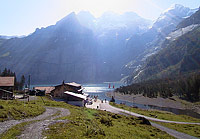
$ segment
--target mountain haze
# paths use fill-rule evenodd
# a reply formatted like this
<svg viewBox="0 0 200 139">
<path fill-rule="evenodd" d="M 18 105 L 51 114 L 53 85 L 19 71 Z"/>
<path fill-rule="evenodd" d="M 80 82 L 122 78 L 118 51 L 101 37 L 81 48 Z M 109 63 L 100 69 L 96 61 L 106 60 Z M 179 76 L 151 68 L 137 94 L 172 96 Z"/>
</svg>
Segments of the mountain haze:
<svg viewBox="0 0 200 139">
<path fill-rule="evenodd" d="M 111 12 L 105 12 L 102 16 L 97 18 L 87 11 L 82 11 L 77 14 L 73 12 L 62 19 L 55 24 L 45 28 L 37 29 L 31 34 L 23 38 L 0 39 L 0 64 L 1 70 L 7 68 L 16 72 L 19 77 L 23 74 L 27 77 L 31 75 L 32 84 L 44 84 L 59 83 L 65 80 L 69 82 L 74 81 L 84 83 L 93 83 L 109 81 L 118 81 L 123 78 L 131 83 L 135 78 L 137 76 L 138 81 L 146 77 L 151 78 L 155 74 L 159 74 L 162 70 L 156 72 L 152 69 L 152 74 L 147 74 L 143 71 L 149 72 L 149 65 L 146 61 L 150 61 L 155 64 L 150 69 L 157 68 L 159 62 L 167 62 L 165 61 L 157 61 L 151 60 L 151 55 L 164 53 L 163 51 L 169 47 L 174 51 L 174 55 L 178 54 L 175 50 L 181 51 L 179 53 L 185 55 L 186 49 L 185 47 L 179 50 L 176 46 L 179 42 L 176 38 L 185 35 L 195 39 L 197 39 L 193 34 L 189 34 L 188 30 L 192 30 L 198 28 L 197 25 L 184 28 L 181 30 L 176 26 L 182 26 L 182 21 L 184 22 L 187 17 L 192 17 L 196 9 L 192 9 L 179 5 L 175 5 L 170 8 L 161 14 L 159 18 L 154 23 L 139 16 L 133 12 L 127 12 L 121 15 Z M 187 49 L 189 55 L 184 57 L 185 61 L 182 61 L 183 63 L 187 61 L 191 51 L 195 51 L 199 48 Z M 184 66 L 180 62 L 181 58 L 176 61 L 180 64 L 173 69 Z M 198 36 L 198 31 L 196 30 L 194 34 Z M 142 72 L 146 74 L 138 76 Z M 166 58 L 171 55 L 169 52 Z M 199 57 L 194 53 L 195 58 Z M 168 67 L 166 64 L 163 70 Z M 193 70 L 198 67 L 193 66 Z M 186 43 L 195 43 L 189 41 Z M 198 40 L 194 42 L 198 44 Z M 158 55 L 156 59 L 160 59 Z M 181 69 L 189 69 L 185 67 Z"/>
<path fill-rule="evenodd" d="M 96 43 L 92 31 L 80 25 L 76 17 L 75 13 L 71 13 L 71 14 L 61 20 L 54 25 L 46 28 L 38 29 L 33 33 L 27 37 L 21 38 L 16 38 L 8 40 L 2 44 L 1 49 L 0 55 L 9 54 L 9 55 L 0 59 L 1 67 L 5 67 L 9 68 L 13 70 L 20 75 L 23 74 L 27 75 L 30 74 L 33 82 L 50 83 L 54 83 L 60 81 L 64 79 L 71 80 L 88 79 L 93 80 L 94 76 L 92 70 L 94 62 L 96 63 L 95 59 L 96 55 L 95 50 Z M 72 76 L 76 74 L 78 76 Z"/>
<path fill-rule="evenodd" d="M 121 55 L 125 55 L 128 51 L 124 51 L 124 47 L 126 44 L 126 39 L 134 33 L 138 33 L 137 31 L 133 32 L 129 31 L 129 28 L 139 28 L 135 24 L 139 25 L 138 21 L 145 21 L 145 19 L 140 18 L 138 15 L 130 13 L 126 13 L 125 16 L 121 15 L 114 17 L 111 13 L 106 13 L 101 17 L 97 19 L 88 12 L 87 11 L 83 11 L 76 15 L 74 12 L 59 21 L 54 25 L 45 28 L 37 29 L 33 33 L 26 37 L 20 38 L 14 38 L 7 40 L 2 39 L 0 47 L 0 66 L 3 71 L 4 67 L 14 70 L 20 77 L 23 73 L 27 77 L 30 73 L 33 84 L 38 84 L 58 83 L 64 80 L 69 81 L 85 82 L 83 83 L 94 82 L 115 81 L 121 79 L 121 65 L 129 61 L 125 56 L 124 60 Z M 109 23 L 103 20 L 109 16 L 118 20 L 114 22 L 110 19 Z M 135 17 L 136 21 L 132 23 L 133 20 L 128 20 L 129 17 Z M 146 24 L 142 26 L 148 25 Z"/>
</svg>

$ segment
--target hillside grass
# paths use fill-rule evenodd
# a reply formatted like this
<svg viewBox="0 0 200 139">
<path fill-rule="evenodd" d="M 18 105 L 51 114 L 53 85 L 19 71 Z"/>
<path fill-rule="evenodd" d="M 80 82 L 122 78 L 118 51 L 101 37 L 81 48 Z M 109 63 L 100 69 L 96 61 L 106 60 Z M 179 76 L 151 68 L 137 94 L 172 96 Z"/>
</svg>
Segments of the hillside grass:
<svg viewBox="0 0 200 139">
<path fill-rule="evenodd" d="M 59 102 L 49 101 L 44 103 L 49 106 L 52 106 L 61 107 L 69 109 L 71 113 L 69 116 L 60 118 L 61 119 L 67 119 L 70 121 L 67 123 L 57 123 L 50 126 L 49 125 L 49 130 L 44 131 L 43 134 L 47 139 L 63 139 L 73 138 L 80 139 L 89 138 L 102 139 L 100 138 L 109 139 L 123 138 L 125 139 L 130 138 L 128 139 L 147 138 L 151 139 L 156 138 L 173 138 L 173 137 L 164 132 L 149 125 L 145 125 L 141 124 L 141 121 L 131 116 L 126 116 L 114 114 L 104 111 L 95 110 L 91 109 L 78 107 L 69 105 L 63 102 Z"/>
<path fill-rule="evenodd" d="M 173 137 L 162 131 L 149 125 L 142 124 L 142 121 L 137 118 L 130 116 L 119 115 L 110 113 L 109 112 L 90 109 L 79 107 L 73 106 L 68 104 L 64 102 L 58 102 L 47 99 L 49 98 L 43 97 L 44 102 L 39 96 L 38 99 L 30 102 L 24 105 L 29 105 L 33 107 L 32 105 L 43 107 L 44 106 L 56 107 L 60 107 L 69 109 L 71 114 L 69 116 L 58 118 L 61 119 L 67 119 L 70 121 L 67 123 L 58 123 L 50 125 L 48 130 L 45 130 L 43 133 L 44 137 L 49 139 L 74 138 L 78 139 L 91 138 L 97 138 L 112 139 L 121 138 L 128 139 L 147 138 L 151 139 L 156 138 L 162 138 L 164 139 L 169 138 L 173 138 Z M 16 136 L 20 135 L 26 125 L 30 124 L 32 122 L 37 122 L 32 120 L 31 122 L 27 122 L 21 123 L 13 127 L 3 134 L 0 138 L 7 139 L 12 139 L 16 138 Z M 11 104 L 17 103 L 17 105 L 23 104 L 25 103 L 16 101 L 11 102 L 7 101 L 7 103 Z"/>
<path fill-rule="evenodd" d="M 17 120 L 26 118 L 30 117 L 34 117 L 41 114 L 45 111 L 45 108 L 41 105 L 25 102 L 17 100 L 0 100 L 0 122 L 13 119 Z"/>
<path fill-rule="evenodd" d="M 162 139 L 169 138 L 173 138 L 173 137 L 162 131 L 149 125 L 147 125 L 141 124 L 141 120 L 138 119 L 131 116 L 126 116 L 114 114 L 104 111 L 95 110 L 86 108 L 78 107 L 70 105 L 64 102 L 59 102 L 53 101 L 47 98 L 48 97 L 43 97 L 44 102 L 40 99 L 36 100 L 35 103 L 39 105 L 54 107 L 60 107 L 69 109 L 69 110 L 71 114 L 69 116 L 58 118 L 62 120 L 67 119 L 70 121 L 67 123 L 57 123 L 49 126 L 49 130 L 45 130 L 43 133 L 44 137 L 49 139 L 74 138 L 78 139 L 91 138 L 105 138 L 103 139 L 110 138 L 108 139 L 125 138 L 133 139 L 142 138 L 147 138 L 151 139 L 156 138 L 164 138 Z"/>
<path fill-rule="evenodd" d="M 174 129 L 174 130 L 188 134 L 192 136 L 194 136 L 200 138 L 200 125 L 183 124 L 166 123 L 156 122 L 157 123 L 166 127 L 171 128 L 169 129 Z"/>
<path fill-rule="evenodd" d="M 150 117 L 156 118 L 159 119 L 174 121 L 187 122 L 196 122 L 200 123 L 200 119 L 194 118 L 189 116 L 183 115 L 177 115 L 170 112 L 155 110 L 145 110 L 137 108 L 130 107 L 125 105 L 113 103 L 110 102 L 110 106 L 111 105 L 115 107 L 123 109 L 136 113 Z"/>
</svg>

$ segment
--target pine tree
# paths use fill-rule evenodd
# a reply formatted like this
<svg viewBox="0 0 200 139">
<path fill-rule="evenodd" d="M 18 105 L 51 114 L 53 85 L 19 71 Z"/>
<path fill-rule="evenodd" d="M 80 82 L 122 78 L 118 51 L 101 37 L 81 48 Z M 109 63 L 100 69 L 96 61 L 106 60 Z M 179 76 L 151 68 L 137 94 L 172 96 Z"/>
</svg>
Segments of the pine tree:
<svg viewBox="0 0 200 139">
<path fill-rule="evenodd" d="M 22 74 L 21 79 L 19 85 L 19 89 L 22 90 L 24 86 L 25 82 L 25 76 L 23 75 Z"/>
</svg>

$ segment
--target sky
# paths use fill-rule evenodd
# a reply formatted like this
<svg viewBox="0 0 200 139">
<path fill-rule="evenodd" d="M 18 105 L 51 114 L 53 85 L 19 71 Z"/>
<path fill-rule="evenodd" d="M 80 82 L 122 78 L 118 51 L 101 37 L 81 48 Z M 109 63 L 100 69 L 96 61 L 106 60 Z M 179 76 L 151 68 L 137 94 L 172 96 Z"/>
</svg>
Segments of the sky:
<svg viewBox="0 0 200 139">
<path fill-rule="evenodd" d="M 174 4 L 181 4 L 184 6 L 192 8 L 196 8 L 200 7 L 200 0 L 0 0 L 0 35 L 4 35 L 11 36 L 16 35 L 20 36 L 23 35 L 27 35 L 35 31 L 36 28 L 46 27 L 54 24 L 58 21 L 72 12 L 76 12 L 77 13 L 82 10 L 89 11 L 96 17 L 101 16 L 102 12 L 111 11 L 122 14 L 122 13 L 131 11 L 135 12 L 142 17 L 148 19 L 154 20 L 164 11 Z"/>
</svg>

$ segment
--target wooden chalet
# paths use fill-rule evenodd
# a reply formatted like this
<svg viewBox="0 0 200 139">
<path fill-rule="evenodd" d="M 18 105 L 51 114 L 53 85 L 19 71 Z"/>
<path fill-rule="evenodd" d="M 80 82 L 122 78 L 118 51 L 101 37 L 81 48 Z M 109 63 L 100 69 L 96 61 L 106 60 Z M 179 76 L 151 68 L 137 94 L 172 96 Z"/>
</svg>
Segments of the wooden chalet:
<svg viewBox="0 0 200 139">
<path fill-rule="evenodd" d="M 0 77 L 0 99 L 11 99 L 15 98 L 13 96 L 13 92 L 14 88 L 15 78 L 13 77 Z"/>
<path fill-rule="evenodd" d="M 83 91 L 82 85 L 78 84 L 74 82 L 70 83 L 64 83 L 64 82 L 60 85 L 55 86 L 55 89 L 51 91 L 51 95 L 56 98 L 63 98 L 64 96 L 64 92 L 68 91 L 71 92 L 78 94 L 82 94 L 82 89 Z"/>
<path fill-rule="evenodd" d="M 65 101 L 69 104 L 77 106 L 84 107 L 86 102 L 87 97 L 86 96 L 82 94 L 78 94 L 73 92 L 66 91 L 66 93 L 65 91 L 63 97 Z"/>
</svg>

